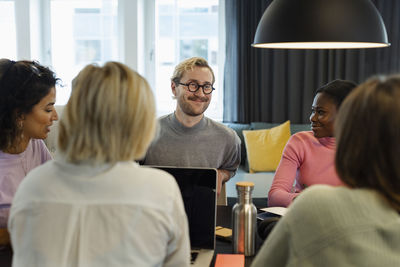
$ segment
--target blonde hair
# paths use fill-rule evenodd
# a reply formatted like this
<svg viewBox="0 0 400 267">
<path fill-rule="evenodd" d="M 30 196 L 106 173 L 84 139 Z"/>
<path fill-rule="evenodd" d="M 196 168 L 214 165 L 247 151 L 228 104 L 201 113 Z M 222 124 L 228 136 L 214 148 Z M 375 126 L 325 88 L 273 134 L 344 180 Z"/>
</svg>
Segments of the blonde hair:
<svg viewBox="0 0 400 267">
<path fill-rule="evenodd" d="M 63 153 L 67 161 L 75 163 L 86 162 L 93 164 L 104 163 L 114 163 L 118 161 L 126 161 L 141 158 L 145 153 L 154 135 L 155 127 L 155 105 L 152 91 L 146 80 L 137 73 L 125 65 L 117 62 L 107 62 L 103 67 L 88 65 L 77 75 L 72 84 L 72 93 L 61 118 L 58 141 L 59 150 Z"/>
<path fill-rule="evenodd" d="M 213 85 L 215 81 L 215 77 L 212 69 L 204 58 L 198 57 L 193 57 L 191 58 L 185 59 L 185 60 L 181 62 L 175 67 L 173 75 L 170 80 L 176 84 L 178 84 L 179 83 L 182 77 L 186 71 L 188 71 L 192 70 L 196 67 L 205 67 L 209 69 L 212 75 L 212 83 Z"/>
<path fill-rule="evenodd" d="M 396 75 L 385 77 L 373 77 L 356 88 L 344 101 L 335 120 L 335 134 L 337 142 L 337 149 L 335 157 L 336 169 L 342 181 L 354 188 L 369 188 L 377 191 L 383 195 L 396 210 L 400 211 L 400 166 L 398 162 L 398 156 L 400 149 L 400 76 Z"/>
</svg>

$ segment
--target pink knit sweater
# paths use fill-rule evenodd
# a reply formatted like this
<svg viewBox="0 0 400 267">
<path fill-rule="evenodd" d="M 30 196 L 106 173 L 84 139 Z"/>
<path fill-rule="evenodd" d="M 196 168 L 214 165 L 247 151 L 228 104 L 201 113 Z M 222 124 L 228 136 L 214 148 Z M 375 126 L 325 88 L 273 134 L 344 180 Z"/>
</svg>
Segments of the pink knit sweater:
<svg viewBox="0 0 400 267">
<path fill-rule="evenodd" d="M 279 165 L 276 171 L 272 185 L 268 195 L 268 206 L 278 206 L 287 207 L 300 192 L 307 187 L 316 184 L 326 184 L 336 186 L 343 185 L 336 172 L 334 164 L 335 148 L 335 137 L 315 138 L 312 131 L 307 131 L 294 134 L 289 140 L 285 148 Z"/>
</svg>

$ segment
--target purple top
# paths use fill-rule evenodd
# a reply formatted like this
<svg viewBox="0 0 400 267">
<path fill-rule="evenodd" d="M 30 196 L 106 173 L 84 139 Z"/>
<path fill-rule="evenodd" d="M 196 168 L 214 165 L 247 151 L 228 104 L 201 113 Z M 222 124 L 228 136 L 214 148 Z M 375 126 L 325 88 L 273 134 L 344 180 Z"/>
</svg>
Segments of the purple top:
<svg viewBox="0 0 400 267">
<path fill-rule="evenodd" d="M 11 203 L 18 186 L 29 171 L 51 159 L 51 156 L 42 139 L 31 139 L 25 151 L 19 154 L 8 154 L 0 150 L 0 227 L 5 227 L 7 224 L 9 210 L 9 206 Z"/>
</svg>

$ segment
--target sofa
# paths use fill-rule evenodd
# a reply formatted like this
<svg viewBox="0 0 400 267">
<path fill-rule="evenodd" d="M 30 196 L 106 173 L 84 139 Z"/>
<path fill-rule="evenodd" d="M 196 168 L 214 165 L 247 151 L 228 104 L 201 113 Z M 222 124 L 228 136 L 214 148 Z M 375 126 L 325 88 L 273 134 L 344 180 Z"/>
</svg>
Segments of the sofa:
<svg viewBox="0 0 400 267">
<path fill-rule="evenodd" d="M 252 194 L 253 198 L 253 201 L 257 207 L 267 207 L 267 196 L 273 180 L 275 172 L 274 171 L 250 173 L 245 141 L 243 131 L 254 130 L 269 129 L 281 125 L 280 123 L 253 122 L 248 124 L 236 123 L 223 123 L 228 127 L 233 129 L 238 135 L 241 140 L 241 162 L 236 175 L 229 180 L 226 185 L 226 190 L 228 201 L 228 205 L 233 205 L 237 200 L 236 183 L 242 181 L 249 181 L 255 184 Z M 310 124 L 290 124 L 290 135 L 302 131 L 310 131 Z"/>
</svg>

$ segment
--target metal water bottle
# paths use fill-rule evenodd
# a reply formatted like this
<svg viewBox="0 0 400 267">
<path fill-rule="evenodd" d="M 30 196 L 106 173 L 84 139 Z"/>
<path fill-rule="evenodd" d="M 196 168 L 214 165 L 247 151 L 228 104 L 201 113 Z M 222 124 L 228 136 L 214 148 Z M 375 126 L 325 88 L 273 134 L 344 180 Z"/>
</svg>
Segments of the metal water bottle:
<svg viewBox="0 0 400 267">
<path fill-rule="evenodd" d="M 238 202 L 234 205 L 232 210 L 233 238 L 233 252 L 239 254 L 243 254 L 246 256 L 251 256 L 255 254 L 256 226 L 256 218 L 257 212 L 256 208 L 252 202 L 252 198 L 251 194 L 254 187 L 254 183 L 250 182 L 236 182 L 236 187 L 238 195 Z"/>
</svg>

